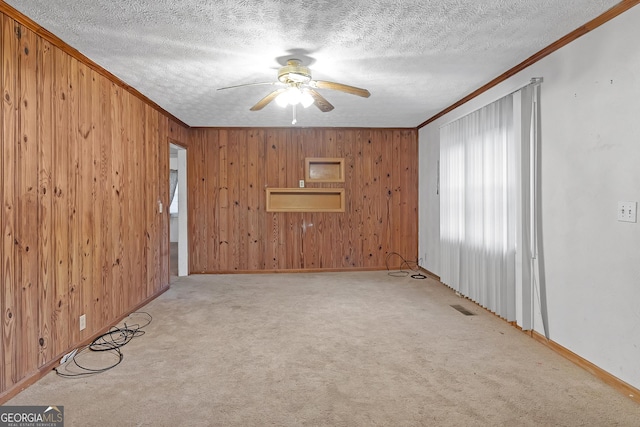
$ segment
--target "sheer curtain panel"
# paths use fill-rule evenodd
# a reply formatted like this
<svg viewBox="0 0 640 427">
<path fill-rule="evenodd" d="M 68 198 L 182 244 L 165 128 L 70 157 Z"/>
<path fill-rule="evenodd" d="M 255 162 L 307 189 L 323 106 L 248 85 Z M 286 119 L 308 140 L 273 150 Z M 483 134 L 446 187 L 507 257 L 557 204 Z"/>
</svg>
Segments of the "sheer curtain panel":
<svg viewBox="0 0 640 427">
<path fill-rule="evenodd" d="M 516 313 L 515 306 L 516 205 L 517 189 L 516 173 L 517 169 L 513 119 L 513 95 L 509 95 L 443 127 L 440 131 L 441 213 L 441 281 L 479 304 L 509 321 L 515 320 Z"/>
</svg>

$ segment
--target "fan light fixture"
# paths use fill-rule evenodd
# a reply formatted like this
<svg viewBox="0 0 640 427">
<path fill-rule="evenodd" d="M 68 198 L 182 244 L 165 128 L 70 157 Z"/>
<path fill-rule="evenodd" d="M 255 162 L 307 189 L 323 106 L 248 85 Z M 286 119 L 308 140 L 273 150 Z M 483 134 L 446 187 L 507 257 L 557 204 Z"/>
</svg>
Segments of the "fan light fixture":
<svg viewBox="0 0 640 427">
<path fill-rule="evenodd" d="M 274 82 L 249 83 L 219 88 L 221 90 L 246 86 L 265 85 L 277 85 L 281 87 L 270 92 L 249 109 L 253 111 L 259 111 L 271 102 L 275 100 L 278 105 L 282 107 L 292 106 L 293 114 L 292 124 L 296 124 L 296 106 L 301 105 L 305 108 L 315 104 L 321 112 L 328 112 L 334 109 L 333 105 L 320 94 L 316 89 L 330 89 L 366 98 L 370 96 L 369 90 L 334 82 L 318 80 L 313 80 L 310 69 L 302 64 L 299 59 L 288 59 L 286 65 L 278 69 L 278 80 Z"/>
<path fill-rule="evenodd" d="M 278 105 L 282 107 L 286 107 L 289 105 L 294 105 L 301 104 L 305 108 L 313 105 L 314 101 L 312 95 L 307 91 L 294 86 L 291 86 L 285 91 L 277 96 L 275 100 Z"/>
</svg>

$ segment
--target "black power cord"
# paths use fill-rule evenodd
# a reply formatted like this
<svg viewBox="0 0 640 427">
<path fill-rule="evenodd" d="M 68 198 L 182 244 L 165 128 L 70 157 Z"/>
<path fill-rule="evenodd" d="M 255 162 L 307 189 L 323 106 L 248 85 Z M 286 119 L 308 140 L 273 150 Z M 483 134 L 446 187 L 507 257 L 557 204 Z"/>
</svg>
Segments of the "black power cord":
<svg viewBox="0 0 640 427">
<path fill-rule="evenodd" d="M 99 336 L 88 345 L 81 348 L 59 367 L 54 368 L 58 376 L 70 378 L 84 377 L 104 372 L 113 368 L 122 362 L 124 356 L 121 350 L 122 347 L 128 343 L 134 338 L 144 334 L 143 328 L 152 322 L 152 317 L 149 313 L 143 312 L 133 312 L 126 318 L 129 319 L 138 316 L 142 316 L 146 318 L 142 324 L 127 325 L 125 318 L 124 327 L 120 328 L 115 326 L 105 333 Z M 106 354 L 111 354 L 115 357 L 115 361 L 109 365 L 97 368 L 89 368 L 85 362 L 80 363 L 80 359 L 89 358 L 92 352 L 106 352 Z"/>
<path fill-rule="evenodd" d="M 110 353 L 114 355 L 116 359 L 116 361 L 109 365 L 98 368 L 90 368 L 86 366 L 84 362 L 81 364 L 78 359 L 89 357 L 85 355 L 91 354 L 90 346 L 85 346 L 78 351 L 64 364 L 60 367 L 53 368 L 55 369 L 57 375 L 66 378 L 73 378 L 84 377 L 108 371 L 121 363 L 124 357 L 120 349 L 113 349 Z"/>
<path fill-rule="evenodd" d="M 386 267 L 389 272 L 388 274 L 393 277 L 404 277 L 409 276 L 414 279 L 426 279 L 426 276 L 420 272 L 417 259 L 416 261 L 410 261 L 406 260 L 403 256 L 396 252 L 391 252 L 386 255 L 385 263 Z M 389 259 L 393 256 L 398 256 L 402 261 L 400 265 L 400 270 L 396 271 L 391 271 L 389 265 Z M 404 271 L 404 267 L 408 268 L 411 271 Z M 413 275 L 409 272 L 413 272 Z"/>
</svg>

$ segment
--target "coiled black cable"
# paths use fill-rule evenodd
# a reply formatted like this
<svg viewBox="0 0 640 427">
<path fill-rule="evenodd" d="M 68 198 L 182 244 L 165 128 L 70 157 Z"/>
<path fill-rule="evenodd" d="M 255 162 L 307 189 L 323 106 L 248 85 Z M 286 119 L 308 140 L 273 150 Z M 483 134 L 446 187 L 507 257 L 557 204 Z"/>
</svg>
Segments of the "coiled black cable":
<svg viewBox="0 0 640 427">
<path fill-rule="evenodd" d="M 121 328 L 113 326 L 110 330 L 94 339 L 90 344 L 83 347 L 77 351 L 59 367 L 54 368 L 58 376 L 69 378 L 83 377 L 100 373 L 110 370 L 122 362 L 124 356 L 121 350 L 122 347 L 128 343 L 134 338 L 142 335 L 145 333 L 142 329 L 152 322 L 152 317 L 149 313 L 143 312 L 132 312 L 127 319 L 141 315 L 146 317 L 145 321 L 141 324 L 128 325 L 125 318 L 124 327 Z M 109 365 L 96 368 L 91 367 L 85 362 L 80 362 L 81 359 L 90 358 L 91 352 L 105 352 L 108 354 L 113 354 L 115 361 Z"/>
<path fill-rule="evenodd" d="M 385 263 L 386 267 L 389 272 L 388 274 L 393 277 L 404 277 L 409 276 L 414 279 L 426 279 L 426 276 L 420 272 L 417 259 L 416 261 L 410 261 L 406 260 L 403 256 L 396 252 L 391 252 L 386 255 Z M 389 264 L 389 259 L 393 256 L 398 256 L 402 261 L 400 265 L 400 270 L 396 271 L 391 271 Z M 411 271 L 406 271 L 402 268 L 406 267 Z"/>
</svg>

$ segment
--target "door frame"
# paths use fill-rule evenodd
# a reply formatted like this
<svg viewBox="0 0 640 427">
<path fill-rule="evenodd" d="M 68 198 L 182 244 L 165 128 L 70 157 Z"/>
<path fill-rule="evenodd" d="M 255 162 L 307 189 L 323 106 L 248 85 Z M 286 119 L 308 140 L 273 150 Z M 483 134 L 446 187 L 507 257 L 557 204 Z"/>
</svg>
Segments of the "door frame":
<svg viewBox="0 0 640 427">
<path fill-rule="evenodd" d="M 187 161 L 187 148 L 172 140 L 169 140 L 169 150 L 173 149 L 177 150 L 178 189 L 179 198 L 178 203 L 178 277 L 189 276 L 188 229 L 188 196 L 187 173 L 188 164 Z M 171 217 L 169 220 L 169 228 L 170 226 Z"/>
</svg>

